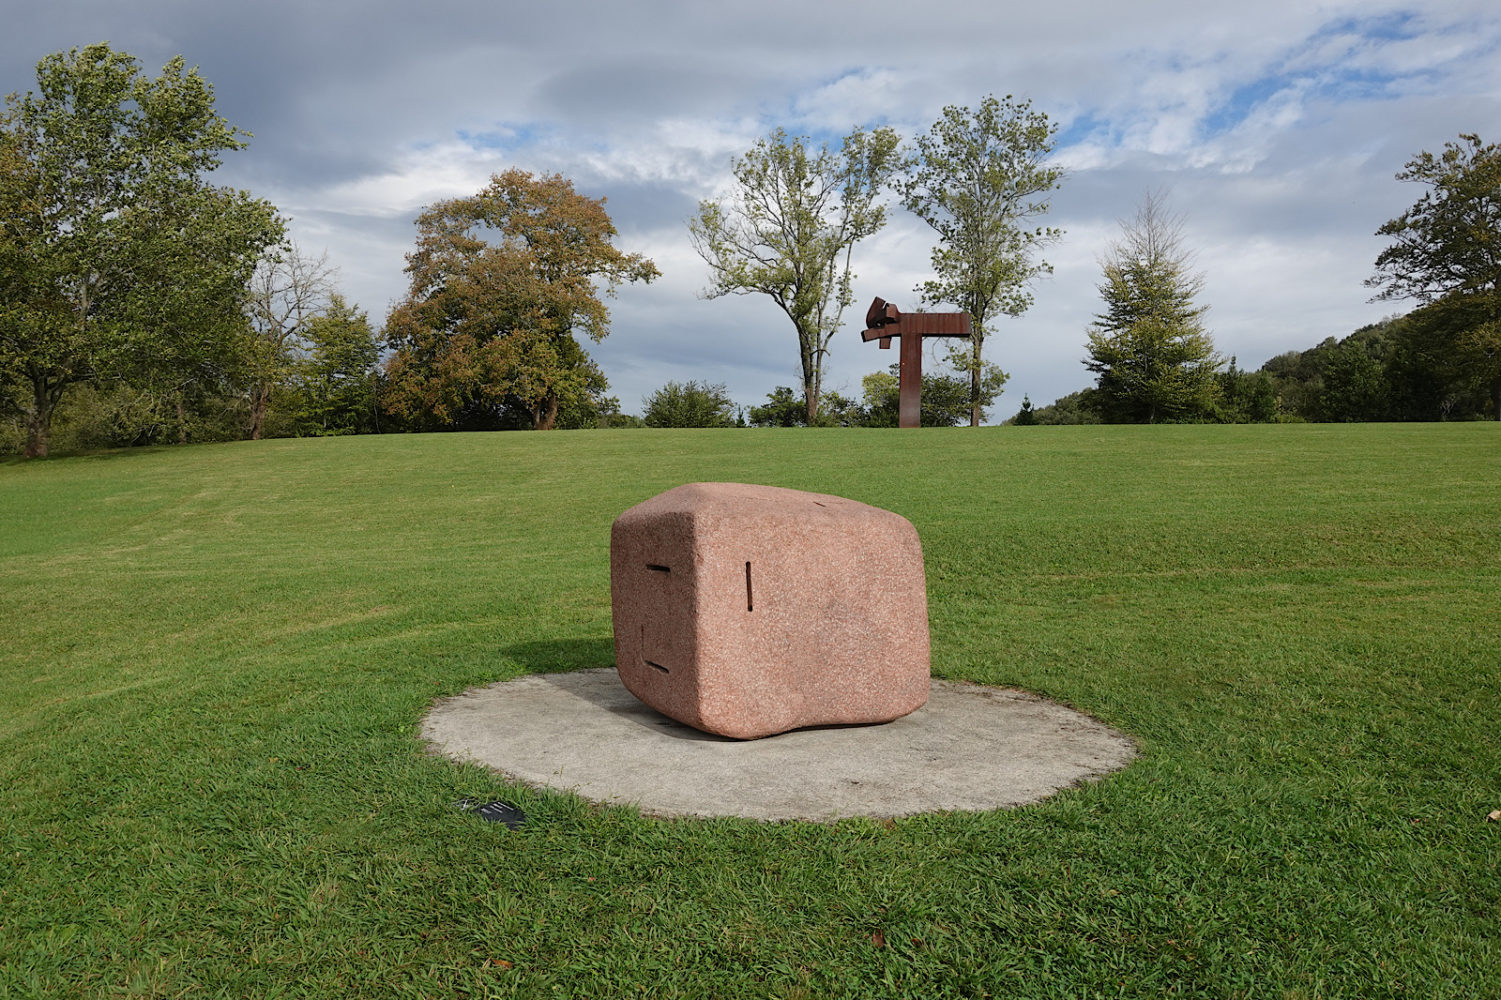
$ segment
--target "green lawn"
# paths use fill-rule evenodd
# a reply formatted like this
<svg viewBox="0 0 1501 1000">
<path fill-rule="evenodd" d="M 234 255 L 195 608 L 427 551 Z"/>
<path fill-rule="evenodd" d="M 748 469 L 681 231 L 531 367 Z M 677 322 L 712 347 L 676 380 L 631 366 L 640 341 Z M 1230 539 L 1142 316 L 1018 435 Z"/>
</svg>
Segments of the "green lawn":
<svg viewBox="0 0 1501 1000">
<path fill-rule="evenodd" d="M 915 997 L 1501 997 L 1501 824 L 1484 821 L 1501 794 L 1501 429 L 1495 425 L 1008 428 L 906 431 L 645 431 L 419 436 L 243 443 L 0 466 L 0 998 L 128 996 Z M 900 512 L 918 527 L 927 560 L 935 674 L 1038 691 L 1095 715 L 1138 740 L 1142 758 L 1113 777 L 1016 811 L 818 824 L 659 820 L 523 787 L 425 753 L 414 733 L 432 699 L 519 674 L 611 665 L 607 529 L 618 512 L 666 488 L 692 480 L 748 481 L 840 494 Z M 514 833 L 453 809 L 462 796 L 516 801 L 533 821 Z"/>
</svg>

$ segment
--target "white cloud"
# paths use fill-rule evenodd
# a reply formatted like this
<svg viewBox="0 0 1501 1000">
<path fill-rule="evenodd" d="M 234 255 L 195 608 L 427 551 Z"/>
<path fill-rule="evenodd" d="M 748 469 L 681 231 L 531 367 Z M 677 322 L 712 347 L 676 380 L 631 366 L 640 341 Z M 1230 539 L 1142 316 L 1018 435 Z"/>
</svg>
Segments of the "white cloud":
<svg viewBox="0 0 1501 1000">
<path fill-rule="evenodd" d="M 322 210 L 378 218 L 413 216 L 424 206 L 442 199 L 472 194 L 486 184 L 494 165 L 493 155 L 486 155 L 469 144 L 449 141 L 441 145 L 409 151 L 386 172 L 357 178 L 314 189 L 309 198 Z"/>
<path fill-rule="evenodd" d="M 798 97 L 793 104 L 793 117 L 808 128 L 844 134 L 857 125 L 880 125 L 892 120 L 901 120 L 917 110 L 912 104 L 913 75 L 910 71 L 879 66 L 850 71 Z"/>
<path fill-rule="evenodd" d="M 1075 130 L 1057 158 L 1069 171 L 1049 222 L 1069 231 L 1029 313 L 998 328 L 992 357 L 1014 375 L 997 415 L 1013 412 L 1024 392 L 1038 404 L 1087 384 L 1081 346 L 1096 305 L 1097 255 L 1146 191 L 1168 189 L 1200 251 L 1218 346 L 1249 366 L 1385 315 L 1360 284 L 1381 244 L 1370 234 L 1417 196 L 1391 177 L 1416 152 L 1501 121 L 1501 14 L 1493 0 L 1279 0 L 1230 6 L 1188 0 L 1012 6 L 936 0 L 924 4 L 780 1 L 737 7 L 674 3 L 421 6 L 372 2 L 354 19 L 344 7 L 271 0 L 255 6 L 184 5 L 166 0 L 60 0 L 28 8 L 0 46 L 4 90 L 28 90 L 39 57 L 78 44 L 78 23 L 129 48 L 152 70 L 178 51 L 203 68 L 228 119 L 258 133 L 249 151 L 229 158 L 223 177 L 272 199 L 294 218 L 294 234 L 313 253 L 326 245 L 349 294 L 379 318 L 406 286 L 402 269 L 418 209 L 438 199 L 471 193 L 504 167 L 564 172 L 587 194 L 607 197 L 625 247 L 653 256 L 665 274 L 656 285 L 623 289 L 614 305 L 615 333 L 595 350 L 628 410 L 669 377 L 726 381 L 740 402 L 758 402 L 774 384 L 796 384 L 797 361 L 791 325 L 766 298 L 698 299 L 704 276 L 683 223 L 697 200 L 726 190 L 731 160 L 774 125 L 841 136 L 855 124 L 891 121 L 910 137 L 948 104 L 974 104 L 987 93 L 1023 97 Z M 875 294 L 904 303 L 926 272 L 931 233 L 898 211 L 890 228 L 856 250 L 856 302 L 835 342 L 828 384 L 858 389 L 858 376 L 887 362 L 855 335 L 865 302 Z"/>
</svg>

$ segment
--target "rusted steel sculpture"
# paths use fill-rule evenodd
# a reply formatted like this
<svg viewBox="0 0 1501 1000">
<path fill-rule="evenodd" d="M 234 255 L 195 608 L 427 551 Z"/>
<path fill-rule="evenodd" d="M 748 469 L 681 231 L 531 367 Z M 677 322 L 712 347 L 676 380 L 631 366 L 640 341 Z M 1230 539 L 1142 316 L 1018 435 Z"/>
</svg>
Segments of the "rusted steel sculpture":
<svg viewBox="0 0 1501 1000">
<path fill-rule="evenodd" d="M 903 315 L 895 305 L 876 297 L 867 313 L 863 341 L 879 340 L 881 349 L 890 349 L 892 337 L 901 338 L 899 361 L 899 428 L 920 427 L 920 405 L 922 351 L 922 337 L 970 337 L 972 333 L 971 317 L 967 312 L 945 313 L 914 313 Z"/>
</svg>

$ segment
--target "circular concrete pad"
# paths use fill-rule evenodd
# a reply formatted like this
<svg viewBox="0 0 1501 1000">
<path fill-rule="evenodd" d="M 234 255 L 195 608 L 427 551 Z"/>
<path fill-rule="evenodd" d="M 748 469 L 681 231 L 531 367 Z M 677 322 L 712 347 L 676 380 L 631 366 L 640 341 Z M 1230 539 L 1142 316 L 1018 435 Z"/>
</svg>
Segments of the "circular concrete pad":
<svg viewBox="0 0 1501 1000">
<path fill-rule="evenodd" d="M 623 687 L 614 668 L 528 676 L 469 691 L 436 704 L 424 721 L 421 735 L 437 750 L 458 759 L 479 762 L 527 783 L 576 793 L 595 802 L 637 805 L 644 813 L 673 816 L 736 816 L 768 820 L 789 819 L 831 820 L 852 816 L 888 817 L 943 810 L 988 810 L 1036 801 L 1060 789 L 1123 767 L 1135 754 L 1128 738 L 1083 714 L 1023 692 L 934 679 L 928 704 L 910 715 L 886 724 L 808 728 L 745 742 L 704 733 L 670 719 L 641 703 Z"/>
</svg>

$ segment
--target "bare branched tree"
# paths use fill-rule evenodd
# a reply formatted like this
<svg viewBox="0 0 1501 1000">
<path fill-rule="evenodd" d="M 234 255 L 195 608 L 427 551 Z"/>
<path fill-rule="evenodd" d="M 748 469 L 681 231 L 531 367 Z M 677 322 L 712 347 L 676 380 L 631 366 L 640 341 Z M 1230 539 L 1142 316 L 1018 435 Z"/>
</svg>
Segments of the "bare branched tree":
<svg viewBox="0 0 1501 1000">
<path fill-rule="evenodd" d="M 263 257 L 247 289 L 246 309 L 255 337 L 253 356 L 250 363 L 252 386 L 250 439 L 261 439 L 273 386 L 286 377 L 299 352 L 303 350 L 309 323 L 328 309 L 338 269 L 329 264 L 326 252 L 314 258 L 307 255 L 290 239 Z"/>
</svg>

